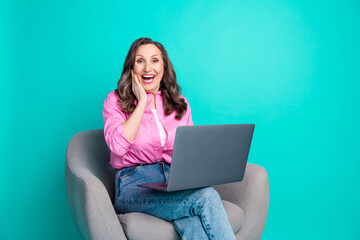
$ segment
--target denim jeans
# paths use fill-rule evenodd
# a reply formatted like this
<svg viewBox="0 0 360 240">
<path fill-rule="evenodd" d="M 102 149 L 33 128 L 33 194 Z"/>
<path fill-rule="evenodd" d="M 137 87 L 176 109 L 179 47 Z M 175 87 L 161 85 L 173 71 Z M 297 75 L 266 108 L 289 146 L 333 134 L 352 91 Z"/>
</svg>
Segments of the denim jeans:
<svg viewBox="0 0 360 240">
<path fill-rule="evenodd" d="M 167 181 L 170 167 L 167 163 L 159 162 L 159 163 L 147 165 L 140 165 L 124 168 L 117 171 L 115 178 L 115 208 L 118 213 L 141 212 L 172 222 L 179 235 L 184 239 L 190 239 L 194 240 L 201 239 L 224 239 L 228 240 L 235 239 L 234 233 L 231 227 L 220 197 L 216 190 L 210 187 L 172 192 L 165 192 L 139 187 L 136 184 Z"/>
</svg>

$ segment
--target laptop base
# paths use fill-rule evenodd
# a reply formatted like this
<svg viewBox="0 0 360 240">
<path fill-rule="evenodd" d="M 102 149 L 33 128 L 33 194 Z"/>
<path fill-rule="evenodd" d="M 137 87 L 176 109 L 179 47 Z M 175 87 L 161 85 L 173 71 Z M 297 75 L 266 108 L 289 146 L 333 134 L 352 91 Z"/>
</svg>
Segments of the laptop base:
<svg viewBox="0 0 360 240">
<path fill-rule="evenodd" d="M 166 191 L 167 193 L 167 182 L 157 182 L 153 183 L 139 184 L 136 186 L 140 187 L 149 188 L 155 190 L 162 191 Z"/>
</svg>

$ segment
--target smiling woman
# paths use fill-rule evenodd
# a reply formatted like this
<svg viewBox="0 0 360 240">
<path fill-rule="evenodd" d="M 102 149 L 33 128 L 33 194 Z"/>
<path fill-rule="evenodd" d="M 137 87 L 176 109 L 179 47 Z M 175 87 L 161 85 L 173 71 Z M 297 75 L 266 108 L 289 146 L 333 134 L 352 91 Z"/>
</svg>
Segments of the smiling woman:
<svg viewBox="0 0 360 240">
<path fill-rule="evenodd" d="M 181 96 L 175 73 L 167 53 L 162 44 L 155 42 L 148 38 L 140 38 L 135 41 L 130 48 L 125 61 L 122 75 L 118 83 L 118 89 L 110 93 L 105 100 L 103 108 L 104 134 L 105 140 L 110 150 L 110 163 L 117 171 L 115 181 L 115 210 L 119 213 L 140 212 L 171 221 L 178 232 L 183 239 L 236 239 L 230 224 L 220 197 L 217 191 L 211 187 L 171 192 L 150 191 L 144 188 L 139 188 L 137 184 L 156 182 L 166 182 L 169 174 L 176 130 L 178 126 L 193 125 L 190 106 L 185 97 Z"/>
</svg>

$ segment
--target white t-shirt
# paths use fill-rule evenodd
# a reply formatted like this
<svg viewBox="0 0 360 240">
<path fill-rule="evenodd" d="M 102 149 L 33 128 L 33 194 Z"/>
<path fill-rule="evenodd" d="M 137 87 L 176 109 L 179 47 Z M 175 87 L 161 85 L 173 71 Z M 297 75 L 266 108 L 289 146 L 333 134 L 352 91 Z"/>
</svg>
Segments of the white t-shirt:
<svg viewBox="0 0 360 240">
<path fill-rule="evenodd" d="M 161 145 L 163 147 L 165 143 L 166 139 L 166 134 L 164 129 L 162 125 L 159 120 L 156 110 L 157 109 L 151 109 L 155 117 L 155 120 L 159 130 L 160 135 Z"/>
</svg>

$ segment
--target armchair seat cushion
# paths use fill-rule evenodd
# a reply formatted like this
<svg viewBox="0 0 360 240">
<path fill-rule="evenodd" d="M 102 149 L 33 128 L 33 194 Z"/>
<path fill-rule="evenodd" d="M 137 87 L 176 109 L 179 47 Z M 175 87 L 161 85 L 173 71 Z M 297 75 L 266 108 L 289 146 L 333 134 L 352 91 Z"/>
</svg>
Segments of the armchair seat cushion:
<svg viewBox="0 0 360 240">
<path fill-rule="evenodd" d="M 157 240 L 165 239 L 174 240 L 180 240 L 180 237 L 173 226 L 171 222 L 146 214 L 137 212 L 121 214 L 117 215 L 120 222 L 128 239 L 134 239 L 139 240 L 143 239 L 152 240 L 152 239 Z M 234 233 L 237 233 L 240 229 L 244 222 L 244 211 L 238 206 L 230 202 L 222 200 L 222 202 L 225 209 Z"/>
</svg>

